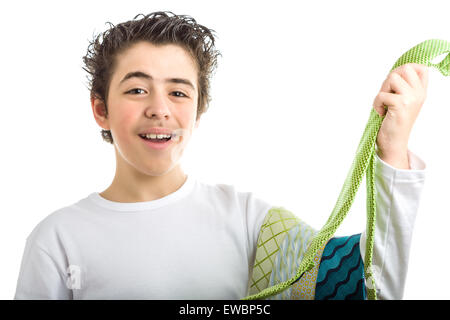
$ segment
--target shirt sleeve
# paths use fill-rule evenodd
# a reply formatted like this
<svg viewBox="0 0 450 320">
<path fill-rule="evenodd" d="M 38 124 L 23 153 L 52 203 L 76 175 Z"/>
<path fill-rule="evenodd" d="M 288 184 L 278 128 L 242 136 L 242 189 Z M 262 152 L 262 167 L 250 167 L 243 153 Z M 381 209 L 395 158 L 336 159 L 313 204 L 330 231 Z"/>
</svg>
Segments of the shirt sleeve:
<svg viewBox="0 0 450 320">
<path fill-rule="evenodd" d="M 72 299 L 72 291 L 66 285 L 64 272 L 46 250 L 36 242 L 29 239 L 27 239 L 20 270 L 14 300 L 61 300 Z"/>
<path fill-rule="evenodd" d="M 372 264 L 378 299 L 402 299 L 407 275 L 409 255 L 413 229 L 425 176 L 425 163 L 417 156 L 408 150 L 408 157 L 411 169 L 397 169 L 380 159 L 376 153 L 375 185 L 377 193 L 377 210 Z M 365 258 L 366 238 L 365 230 L 361 235 L 360 247 L 361 257 Z"/>
</svg>

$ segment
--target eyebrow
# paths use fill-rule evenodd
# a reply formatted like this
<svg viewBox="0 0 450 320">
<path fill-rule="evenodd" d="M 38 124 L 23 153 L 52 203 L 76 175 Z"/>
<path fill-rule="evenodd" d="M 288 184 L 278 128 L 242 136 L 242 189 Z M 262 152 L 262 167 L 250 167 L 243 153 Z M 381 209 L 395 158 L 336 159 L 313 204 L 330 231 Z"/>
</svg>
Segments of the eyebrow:
<svg viewBox="0 0 450 320">
<path fill-rule="evenodd" d="M 136 78 L 143 78 L 149 80 L 153 80 L 152 76 L 144 72 L 140 71 L 134 71 L 126 74 L 124 78 L 121 80 L 119 84 L 121 84 L 127 80 L 135 77 Z M 173 83 L 178 83 L 185 84 L 189 86 L 194 90 L 195 90 L 195 88 L 191 81 L 187 79 L 179 78 L 168 78 L 164 80 L 166 81 L 164 82 Z"/>
</svg>

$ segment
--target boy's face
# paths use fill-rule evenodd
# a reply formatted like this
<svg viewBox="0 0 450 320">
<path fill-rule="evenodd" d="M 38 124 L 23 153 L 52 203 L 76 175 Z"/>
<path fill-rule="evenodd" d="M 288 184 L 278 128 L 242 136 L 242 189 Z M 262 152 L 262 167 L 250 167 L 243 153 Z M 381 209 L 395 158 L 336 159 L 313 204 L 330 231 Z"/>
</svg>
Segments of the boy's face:
<svg viewBox="0 0 450 320">
<path fill-rule="evenodd" d="M 197 69 L 194 61 L 188 53 L 181 47 L 173 44 L 157 46 L 147 42 L 139 42 L 116 57 L 116 67 L 110 82 L 109 92 L 107 97 L 108 117 L 104 118 L 104 106 L 100 100 L 92 99 L 92 107 L 96 121 L 104 130 L 111 130 L 118 159 L 120 165 L 132 166 L 136 169 L 148 175 L 157 176 L 163 175 L 176 167 L 194 128 L 198 126 L 196 122 L 198 93 L 197 80 Z M 154 127 L 172 130 L 183 127 L 189 134 L 176 141 L 172 140 L 164 149 L 153 149 L 138 135 Z M 129 73 L 138 71 L 144 73 L 149 76 L 130 77 L 124 80 Z M 167 79 L 183 79 L 192 85 Z"/>
</svg>

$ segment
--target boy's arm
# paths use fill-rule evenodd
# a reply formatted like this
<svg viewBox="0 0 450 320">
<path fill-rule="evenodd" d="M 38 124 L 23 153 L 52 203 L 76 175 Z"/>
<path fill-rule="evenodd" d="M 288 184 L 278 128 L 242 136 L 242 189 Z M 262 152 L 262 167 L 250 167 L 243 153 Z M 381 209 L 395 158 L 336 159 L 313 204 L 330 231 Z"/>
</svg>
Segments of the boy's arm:
<svg viewBox="0 0 450 320">
<path fill-rule="evenodd" d="M 408 143 L 411 130 L 427 96 L 428 78 L 428 68 L 424 65 L 413 63 L 409 63 L 400 66 L 390 72 L 381 87 L 380 91 L 374 99 L 373 108 L 384 118 L 377 136 L 375 157 L 377 161 L 376 166 L 377 212 L 373 261 L 375 277 L 379 284 L 379 298 L 398 299 L 402 297 L 406 275 L 412 231 L 421 191 L 423 185 L 425 164 L 408 150 Z M 361 238 L 363 256 L 365 249 L 365 232 Z"/>
</svg>

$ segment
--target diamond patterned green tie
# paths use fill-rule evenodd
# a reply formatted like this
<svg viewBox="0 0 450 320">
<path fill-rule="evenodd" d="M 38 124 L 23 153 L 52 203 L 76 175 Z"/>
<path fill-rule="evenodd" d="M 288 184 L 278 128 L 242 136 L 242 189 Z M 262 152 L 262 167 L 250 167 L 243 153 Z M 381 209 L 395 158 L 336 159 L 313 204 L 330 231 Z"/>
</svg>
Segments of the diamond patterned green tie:
<svg viewBox="0 0 450 320">
<path fill-rule="evenodd" d="M 367 282 L 367 297 L 372 300 L 376 300 L 376 291 L 372 271 L 372 261 L 376 215 L 376 192 L 374 179 L 375 165 L 375 147 L 377 135 L 384 117 L 379 115 L 372 107 L 369 119 L 357 149 L 356 154 L 332 213 L 322 228 L 315 236 L 311 242 L 298 268 L 295 276 L 290 279 L 267 288 L 253 295 L 243 298 L 244 300 L 263 299 L 281 292 L 289 287 L 307 271 L 314 267 L 314 257 L 321 247 L 332 237 L 339 226 L 344 219 L 352 204 L 363 177 L 366 172 L 367 198 L 366 250 L 364 262 L 364 271 Z M 409 63 L 415 63 L 438 69 L 445 77 L 450 75 L 450 53 L 439 63 L 435 64 L 431 62 L 435 57 L 450 52 L 450 42 L 432 38 L 417 45 L 402 55 L 393 66 L 391 71 L 402 65 Z"/>
</svg>

